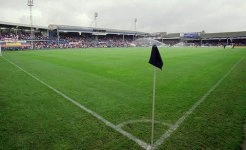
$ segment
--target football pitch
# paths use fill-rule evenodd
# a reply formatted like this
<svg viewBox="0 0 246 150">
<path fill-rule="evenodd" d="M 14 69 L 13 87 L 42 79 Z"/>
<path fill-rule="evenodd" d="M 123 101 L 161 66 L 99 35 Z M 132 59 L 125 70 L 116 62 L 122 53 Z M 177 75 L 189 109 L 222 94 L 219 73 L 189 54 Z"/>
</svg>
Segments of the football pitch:
<svg viewBox="0 0 246 150">
<path fill-rule="evenodd" d="M 112 149 L 116 150 L 127 149 L 146 149 L 151 141 L 151 124 L 153 77 L 153 67 L 148 63 L 151 48 L 89 48 L 87 49 L 42 50 L 22 51 L 4 51 L 0 61 L 0 127 L 1 149 L 78 149 L 91 150 Z M 246 48 L 225 49 L 221 48 L 159 48 L 164 64 L 163 70 L 157 70 L 156 88 L 154 144 L 152 149 L 239 149 L 244 137 L 243 128 L 246 118 Z"/>
</svg>

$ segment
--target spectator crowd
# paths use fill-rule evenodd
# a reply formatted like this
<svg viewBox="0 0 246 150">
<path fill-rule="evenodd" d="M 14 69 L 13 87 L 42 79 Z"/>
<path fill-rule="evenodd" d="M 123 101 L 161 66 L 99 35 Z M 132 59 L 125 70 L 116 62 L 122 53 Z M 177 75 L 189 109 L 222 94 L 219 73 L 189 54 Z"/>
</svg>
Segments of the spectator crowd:
<svg viewBox="0 0 246 150">
<path fill-rule="evenodd" d="M 75 34 L 61 34 L 58 39 L 58 36 L 52 37 L 44 36 L 40 33 L 34 35 L 34 38 L 31 38 L 31 34 L 29 33 L 0 33 L 0 41 L 6 41 L 11 42 L 18 41 L 24 41 L 29 44 L 26 44 L 25 48 L 31 48 L 31 41 L 33 41 L 33 45 L 35 49 L 57 48 L 79 48 L 100 47 L 128 47 L 132 44 L 131 43 L 133 40 L 132 36 L 126 36 L 123 41 L 123 36 L 117 35 L 96 36 L 95 35 L 87 34 L 81 34 L 83 35 Z"/>
<path fill-rule="evenodd" d="M 52 36 L 43 35 L 41 32 L 35 33 L 32 39 L 31 34 L 26 32 L 0 32 L 0 37 L 1 45 L 2 49 L 31 49 L 33 44 L 34 49 L 62 48 L 79 48 L 102 47 L 127 47 L 134 46 L 134 39 L 133 35 L 125 35 L 123 38 L 123 35 L 111 34 L 113 35 L 98 35 L 98 36 L 86 33 L 78 34 L 80 33 L 60 33 L 59 36 L 56 34 Z M 246 46 L 246 39 L 235 39 L 231 40 L 223 39 L 219 40 L 213 39 L 215 40 L 206 39 L 208 40 L 202 40 L 202 42 L 199 40 L 193 40 L 185 41 L 184 44 L 196 46 L 222 46 L 226 44 L 236 46 Z M 165 40 L 159 40 L 160 42 L 165 44 L 169 46 L 174 46 L 178 44 L 182 43 L 181 39 L 167 39 Z M 21 43 L 16 46 L 7 46 L 6 44 L 8 42 L 10 43 L 13 42 Z"/>
</svg>

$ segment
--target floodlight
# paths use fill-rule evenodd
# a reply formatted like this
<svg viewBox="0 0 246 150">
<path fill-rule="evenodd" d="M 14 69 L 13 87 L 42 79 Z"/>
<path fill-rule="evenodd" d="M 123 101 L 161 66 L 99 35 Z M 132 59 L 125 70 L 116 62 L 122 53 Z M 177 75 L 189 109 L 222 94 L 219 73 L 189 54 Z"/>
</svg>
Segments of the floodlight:
<svg viewBox="0 0 246 150">
<path fill-rule="evenodd" d="M 137 18 L 135 18 L 134 21 L 134 29 L 136 33 L 137 27 Z"/>
<path fill-rule="evenodd" d="M 98 13 L 96 11 L 94 15 L 95 18 L 98 17 Z"/>
<path fill-rule="evenodd" d="M 28 4 L 26 5 L 30 6 L 33 6 L 33 0 L 28 0 Z"/>
</svg>

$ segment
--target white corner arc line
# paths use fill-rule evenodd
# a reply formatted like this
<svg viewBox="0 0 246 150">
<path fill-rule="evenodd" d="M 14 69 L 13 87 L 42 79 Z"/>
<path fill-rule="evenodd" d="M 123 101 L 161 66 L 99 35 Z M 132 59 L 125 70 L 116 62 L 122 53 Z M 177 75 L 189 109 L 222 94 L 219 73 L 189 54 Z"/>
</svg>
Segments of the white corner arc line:
<svg viewBox="0 0 246 150">
<path fill-rule="evenodd" d="M 176 121 L 174 125 L 165 132 L 154 144 L 151 150 L 153 150 L 157 148 L 176 130 L 179 128 L 179 127 L 190 114 L 205 100 L 220 84 L 236 67 L 244 58 L 243 56 L 242 58 L 233 65 L 230 69 L 221 79 L 217 81 L 217 83 L 210 88 L 199 100 L 195 103 L 194 104 L 185 114 Z"/>
<path fill-rule="evenodd" d="M 121 128 L 128 124 L 141 123 L 150 123 L 153 121 L 149 119 L 141 119 L 137 120 L 129 120 L 121 123 L 116 126 Z M 165 126 L 172 127 L 173 125 L 168 123 L 157 121 L 156 120 L 153 122 L 164 125 Z"/>
<path fill-rule="evenodd" d="M 66 95 L 60 91 L 54 88 L 48 84 L 38 78 L 30 73 L 26 71 L 22 68 L 16 64 L 9 60 L 3 57 L 6 61 L 13 65 L 24 72 L 25 73 L 31 77 L 35 79 L 47 87 L 52 90 L 56 93 L 72 103 L 80 108 L 86 112 L 90 114 L 110 127 L 121 134 L 135 142 L 142 147 L 142 148 L 147 149 L 148 144 L 141 140 L 129 133 L 125 131 L 119 127 L 110 122 L 95 112 L 87 108 L 71 98 Z"/>
</svg>

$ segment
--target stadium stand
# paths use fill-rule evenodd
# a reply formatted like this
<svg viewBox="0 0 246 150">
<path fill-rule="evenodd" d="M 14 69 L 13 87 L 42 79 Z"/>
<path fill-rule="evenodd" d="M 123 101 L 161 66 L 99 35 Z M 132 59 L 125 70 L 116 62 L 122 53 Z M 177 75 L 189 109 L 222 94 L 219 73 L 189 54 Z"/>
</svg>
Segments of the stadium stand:
<svg viewBox="0 0 246 150">
<path fill-rule="evenodd" d="M 149 33 L 136 31 L 124 30 L 102 28 L 84 27 L 77 26 L 57 25 L 52 24 L 47 27 L 38 26 L 34 26 L 34 38 L 31 38 L 31 34 L 30 25 L 21 24 L 5 22 L 0 22 L 0 43 L 3 50 L 8 49 L 12 50 L 25 49 L 31 49 L 31 41 L 33 41 L 35 49 L 58 48 L 77 48 L 100 47 L 123 47 L 136 46 L 133 41 L 140 38 L 150 38 L 158 41 L 168 46 L 175 46 L 179 45 L 186 46 L 220 46 L 225 45 L 246 46 L 246 31 L 234 32 L 210 33 L 201 32 L 181 33 L 168 33 L 164 32 L 154 33 Z"/>
<path fill-rule="evenodd" d="M 156 40 L 157 40 L 169 46 L 172 46 L 180 42 L 181 41 L 180 34 L 181 33 L 171 33 L 163 35 L 162 36 L 157 38 Z"/>
<path fill-rule="evenodd" d="M 99 47 L 125 47 L 130 46 L 130 43 L 136 38 L 145 36 L 148 33 L 140 32 L 123 30 L 111 29 L 98 28 L 86 27 L 70 26 L 60 25 L 50 25 L 46 28 L 34 27 L 35 35 L 33 39 L 31 39 L 30 26 L 21 24 L 8 23 L 4 22 L 0 22 L 0 40 L 3 41 L 2 44 L 3 49 L 26 49 L 30 48 L 30 41 L 33 41 L 35 49 L 50 48 L 76 48 Z"/>
</svg>

